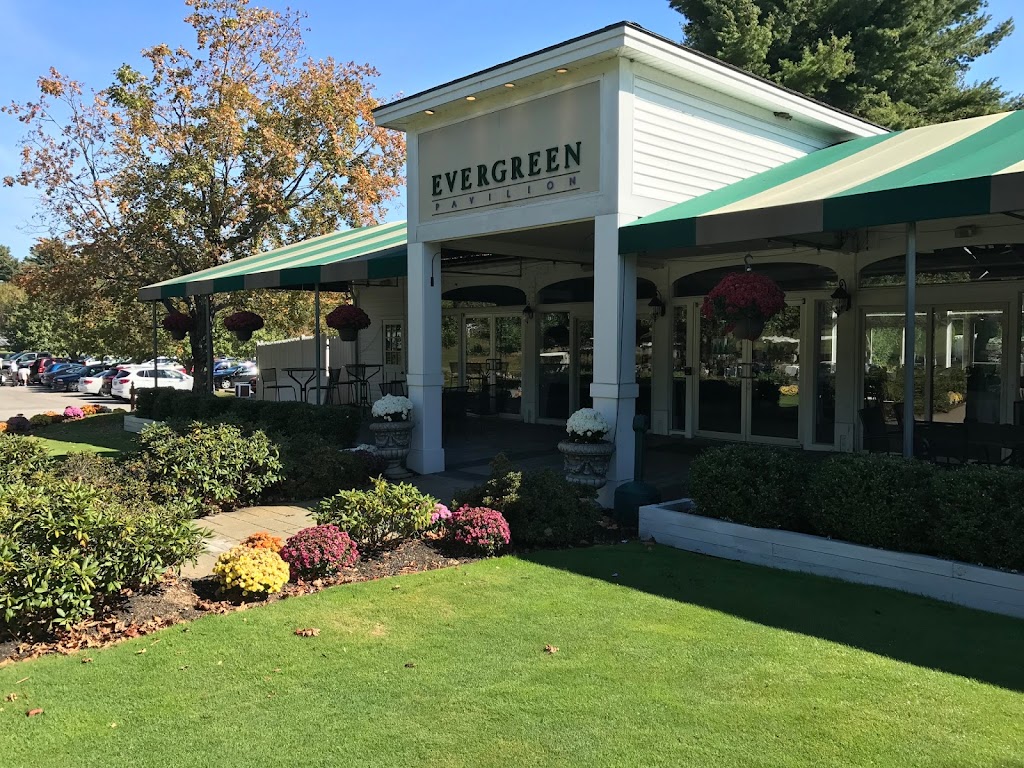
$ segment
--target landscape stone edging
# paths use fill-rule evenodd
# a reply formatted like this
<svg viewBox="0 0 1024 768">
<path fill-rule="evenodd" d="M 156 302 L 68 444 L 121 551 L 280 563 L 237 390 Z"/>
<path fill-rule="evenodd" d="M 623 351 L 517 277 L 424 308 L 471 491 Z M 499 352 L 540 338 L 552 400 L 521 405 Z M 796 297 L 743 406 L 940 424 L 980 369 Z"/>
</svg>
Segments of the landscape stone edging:
<svg viewBox="0 0 1024 768">
<path fill-rule="evenodd" d="M 917 554 L 888 551 L 790 531 L 757 528 L 692 514 L 684 510 L 695 508 L 690 498 L 641 507 L 639 511 L 640 538 L 692 552 L 781 569 L 810 573 L 853 582 L 896 589 L 982 610 L 1024 618 L 1024 575 Z"/>
<path fill-rule="evenodd" d="M 144 427 L 157 422 L 153 419 L 139 417 L 129 414 L 125 414 L 124 419 L 124 430 L 128 432 L 135 433 L 141 432 Z"/>
</svg>

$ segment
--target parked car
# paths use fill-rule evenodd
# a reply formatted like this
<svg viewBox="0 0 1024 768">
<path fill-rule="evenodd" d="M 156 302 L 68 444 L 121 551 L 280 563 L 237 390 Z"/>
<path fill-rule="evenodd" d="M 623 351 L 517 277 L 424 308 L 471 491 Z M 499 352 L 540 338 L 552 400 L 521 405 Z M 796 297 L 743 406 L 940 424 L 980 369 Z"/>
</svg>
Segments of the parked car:
<svg viewBox="0 0 1024 768">
<path fill-rule="evenodd" d="M 28 384 L 39 384 L 41 375 L 52 365 L 56 362 L 63 362 L 67 359 L 56 359 L 49 355 L 43 356 L 42 355 L 31 362 L 28 366 L 29 371 Z"/>
<path fill-rule="evenodd" d="M 38 384 L 45 387 L 50 387 L 54 377 L 67 371 L 72 367 L 77 366 L 84 369 L 84 366 L 78 363 L 59 359 L 52 359 L 43 363 L 38 376 Z"/>
<path fill-rule="evenodd" d="M 193 386 L 193 378 L 173 368 L 160 368 L 156 369 L 135 366 L 120 370 L 115 377 L 111 379 L 110 395 L 118 399 L 130 399 L 132 390 L 157 387 L 169 387 L 182 390 L 191 390 Z"/>
<path fill-rule="evenodd" d="M 217 388 L 228 390 L 233 388 L 236 383 L 247 383 L 259 375 L 258 367 L 255 362 L 247 361 L 235 363 L 231 366 L 219 369 L 214 369 L 214 383 Z"/>
<path fill-rule="evenodd" d="M 49 352 L 29 351 L 25 351 L 12 356 L 3 362 L 2 368 L 0 368 L 0 383 L 8 383 L 16 386 L 18 382 L 18 370 L 22 367 L 28 367 L 39 357 L 49 358 L 53 355 Z"/>
<path fill-rule="evenodd" d="M 91 374 L 98 374 L 106 370 L 106 366 L 99 364 L 90 365 L 78 364 L 72 364 L 67 367 L 60 370 L 57 374 L 52 377 L 51 388 L 56 391 L 77 391 L 79 383 L 82 377 Z"/>
<path fill-rule="evenodd" d="M 87 373 L 82 376 L 78 382 L 78 391 L 82 393 L 94 395 L 110 395 L 110 384 L 114 376 L 120 369 L 112 367 L 108 367 L 91 374 Z"/>
</svg>

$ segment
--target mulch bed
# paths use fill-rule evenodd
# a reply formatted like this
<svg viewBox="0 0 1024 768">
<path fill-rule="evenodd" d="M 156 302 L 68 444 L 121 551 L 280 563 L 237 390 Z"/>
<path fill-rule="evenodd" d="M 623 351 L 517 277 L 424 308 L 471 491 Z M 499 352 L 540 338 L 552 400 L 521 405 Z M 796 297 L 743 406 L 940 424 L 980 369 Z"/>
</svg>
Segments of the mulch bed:
<svg viewBox="0 0 1024 768">
<path fill-rule="evenodd" d="M 53 653 L 67 654 L 107 646 L 124 640 L 149 634 L 165 627 L 192 620 L 209 613 L 227 613 L 319 591 L 327 587 L 461 565 L 480 559 L 475 557 L 451 557 L 427 541 L 411 540 L 358 562 L 333 579 L 287 584 L 282 592 L 260 600 L 244 599 L 240 596 L 221 592 L 218 582 L 211 576 L 193 580 L 169 574 L 154 588 L 143 592 L 127 594 L 102 617 L 87 622 L 46 642 L 30 642 L 0 637 L 0 666 Z"/>
</svg>

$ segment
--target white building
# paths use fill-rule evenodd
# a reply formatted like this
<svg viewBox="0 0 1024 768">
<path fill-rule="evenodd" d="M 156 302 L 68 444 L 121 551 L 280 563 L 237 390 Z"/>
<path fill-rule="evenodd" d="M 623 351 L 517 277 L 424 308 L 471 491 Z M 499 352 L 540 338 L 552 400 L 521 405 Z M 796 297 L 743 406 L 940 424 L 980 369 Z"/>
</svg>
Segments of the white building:
<svg viewBox="0 0 1024 768">
<path fill-rule="evenodd" d="M 819 151 L 871 136 L 887 139 L 884 129 L 733 68 L 627 23 L 620 23 L 385 105 L 376 111 L 378 124 L 406 133 L 408 144 L 408 222 L 322 238 L 278 251 L 273 267 L 240 262 L 144 289 L 142 299 L 158 298 L 175 285 L 189 294 L 289 284 L 285 267 L 321 264 L 322 285 L 343 281 L 373 320 L 349 357 L 381 368 L 379 381 L 405 379 L 419 419 L 408 467 L 423 474 L 443 471 L 442 404 L 444 390 L 468 387 L 477 412 L 530 423 L 563 422 L 575 408 L 593 405 L 614 425 L 615 454 L 605 494 L 633 476 L 633 413 L 648 414 L 654 433 L 777 443 L 821 450 L 854 450 L 862 444 L 856 413 L 867 403 L 889 403 L 903 368 L 905 218 L 837 230 L 821 218 L 819 199 L 880 175 L 879 162 L 899 167 L 953 145 L 995 121 L 905 141 L 877 157 L 869 151 L 832 166 Z M 1020 303 L 1024 233 L 1020 218 L 996 213 L 995 203 L 967 218 L 922 214 L 918 241 L 922 271 L 967 274 L 919 285 L 915 359 L 923 406 L 948 395 L 949 405 L 926 406 L 925 419 L 1010 421 L 1019 395 Z M 788 307 L 756 342 L 737 341 L 699 318 L 701 300 L 723 274 L 743 268 L 746 259 L 786 289 Z M 696 219 L 677 225 L 668 213 L 658 215 L 640 236 L 630 223 L 782 165 L 787 167 L 758 188 L 757 220 L 735 235 L 701 224 L 701 238 L 672 239 Z M 852 296 L 851 311 L 835 314 L 831 297 L 841 279 Z M 988 379 L 983 390 L 968 398 L 965 371 L 982 367 Z M 738 186 L 731 202 L 714 214 L 743 209 Z M 1007 200 L 1021 190 L 1018 173 L 1011 178 Z M 850 167 L 875 169 L 863 178 L 850 176 Z"/>
</svg>

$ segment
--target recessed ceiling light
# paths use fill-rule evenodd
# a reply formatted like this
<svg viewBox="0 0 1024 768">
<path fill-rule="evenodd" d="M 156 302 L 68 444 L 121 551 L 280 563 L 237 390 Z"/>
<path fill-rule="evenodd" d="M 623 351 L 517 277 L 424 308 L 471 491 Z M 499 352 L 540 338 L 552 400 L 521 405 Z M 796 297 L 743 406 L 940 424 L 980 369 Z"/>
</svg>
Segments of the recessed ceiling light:
<svg viewBox="0 0 1024 768">
<path fill-rule="evenodd" d="M 514 83 L 505 83 L 504 86 L 505 87 L 510 89 L 516 87 Z"/>
<path fill-rule="evenodd" d="M 429 115 L 433 115 L 436 113 L 432 110 L 428 109 L 423 111 L 425 112 L 425 114 Z"/>
<path fill-rule="evenodd" d="M 564 74 L 568 72 L 568 69 L 563 67 L 564 68 L 559 68 L 555 71 L 559 74 Z"/>
<path fill-rule="evenodd" d="M 475 101 L 477 97 L 473 96 L 467 96 L 466 99 L 468 101 Z"/>
</svg>

